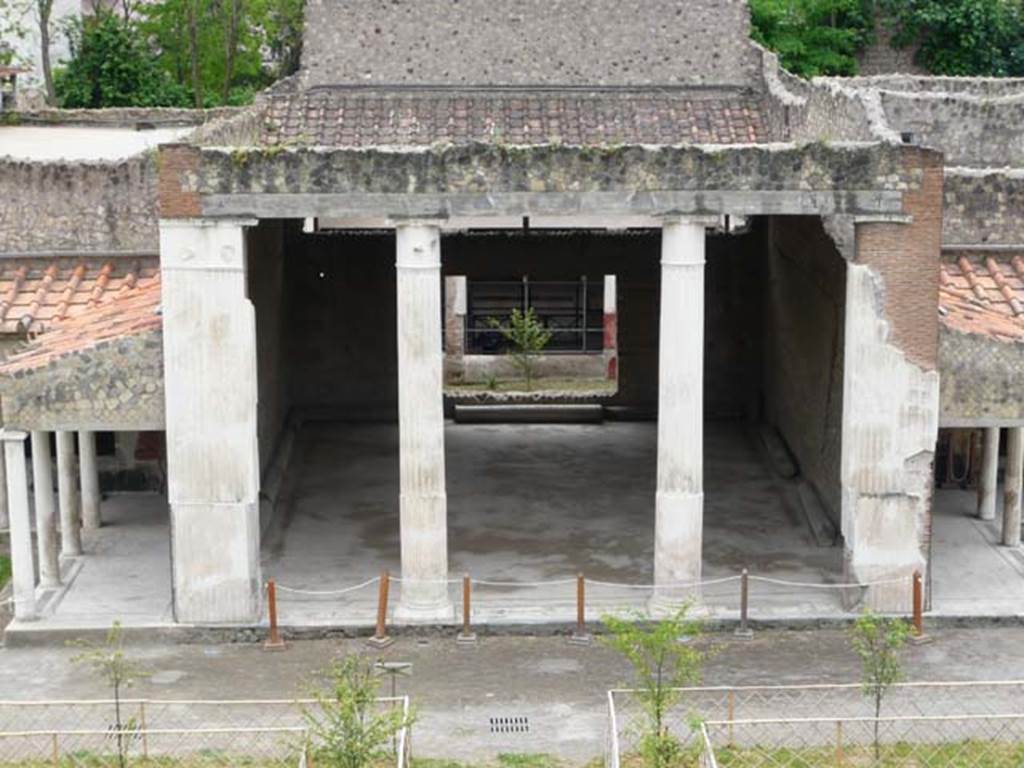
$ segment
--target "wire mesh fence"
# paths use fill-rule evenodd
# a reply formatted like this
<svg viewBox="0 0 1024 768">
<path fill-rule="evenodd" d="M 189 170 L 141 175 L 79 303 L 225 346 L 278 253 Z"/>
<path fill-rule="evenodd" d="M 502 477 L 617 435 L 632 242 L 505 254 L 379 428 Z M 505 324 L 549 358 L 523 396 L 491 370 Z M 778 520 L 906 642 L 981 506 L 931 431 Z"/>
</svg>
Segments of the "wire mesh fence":
<svg viewBox="0 0 1024 768">
<path fill-rule="evenodd" d="M 66 768 L 122 768 L 158 765 L 162 768 L 238 766 L 268 767 L 308 765 L 309 750 L 318 746 L 311 740 L 303 710 L 315 704 L 314 700 L 168 700 L 128 699 L 117 702 L 106 700 L 60 701 L 0 701 L 0 765 L 27 768 L 48 765 Z M 410 728 L 404 727 L 395 736 L 392 747 L 394 761 L 386 764 L 406 768 L 411 758 Z M 408 719 L 410 702 L 407 697 L 378 698 L 374 706 L 381 711 L 399 708 Z"/>
<path fill-rule="evenodd" d="M 879 744 L 891 746 L 874 759 L 874 704 L 859 684 L 835 685 L 709 687 L 678 689 L 678 698 L 663 720 L 668 732 L 692 755 L 700 754 L 703 764 L 716 762 L 718 766 L 806 768 L 835 765 L 837 736 L 845 749 L 845 766 L 955 768 L 1024 766 L 1021 751 L 1024 746 L 1024 681 L 987 681 L 977 682 L 904 683 L 891 688 L 885 698 L 879 722 Z M 606 738 L 606 765 L 620 766 L 641 752 L 643 734 L 650 732 L 649 716 L 637 691 L 615 690 L 608 692 L 608 730 Z M 865 742 L 865 728 L 871 738 Z"/>
</svg>

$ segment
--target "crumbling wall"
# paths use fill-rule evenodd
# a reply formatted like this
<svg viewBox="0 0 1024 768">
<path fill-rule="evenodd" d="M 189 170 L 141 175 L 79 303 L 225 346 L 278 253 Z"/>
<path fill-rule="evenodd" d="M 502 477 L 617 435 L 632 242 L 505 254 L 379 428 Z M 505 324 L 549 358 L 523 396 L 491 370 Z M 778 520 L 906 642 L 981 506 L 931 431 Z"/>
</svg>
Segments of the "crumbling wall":
<svg viewBox="0 0 1024 768">
<path fill-rule="evenodd" d="M 163 430 L 164 426 L 164 397 L 162 339 L 159 330 L 100 343 L 88 351 L 66 355 L 53 363 L 37 368 L 17 371 L 3 381 L 3 421 L 7 427 L 50 431 L 83 429 L 125 431 Z"/>
<path fill-rule="evenodd" d="M 955 168 L 946 170 L 944 195 L 945 203 L 943 226 L 944 232 L 943 239 L 946 244 L 989 245 L 1018 245 L 1024 242 L 1024 170 L 996 169 L 988 170 Z"/>
<path fill-rule="evenodd" d="M 1020 396 L 1019 382 L 1024 380 L 1024 343 L 1004 340 L 985 335 L 962 333 L 941 325 L 939 336 L 939 356 L 941 377 L 940 396 L 940 424 L 945 427 L 985 426 L 1024 423 L 1024 401 Z"/>
<path fill-rule="evenodd" d="M 749 12 L 745 0 L 646 0 L 640 4 L 611 0 L 507 0 L 498 4 L 490 0 L 395 0 L 311 0 L 307 4 L 301 75 L 306 86 L 341 84 L 376 85 L 581 85 L 585 86 L 703 84 L 746 86 L 756 83 L 758 61 L 749 41 Z"/>
<path fill-rule="evenodd" d="M 804 477 L 812 483 L 830 516 L 839 524 L 842 503 L 840 468 L 842 447 L 846 265 L 818 218 L 776 217 L 771 220 L 770 238 L 766 244 L 767 257 L 766 306 L 764 329 L 766 353 L 765 370 L 765 420 L 778 429 L 794 455 Z"/>
<path fill-rule="evenodd" d="M 157 170 L 155 153 L 147 153 L 121 162 L 26 162 L 0 158 L 0 253 L 72 251 L 76 253 L 114 251 L 156 252 L 158 248 L 157 213 Z"/>
</svg>

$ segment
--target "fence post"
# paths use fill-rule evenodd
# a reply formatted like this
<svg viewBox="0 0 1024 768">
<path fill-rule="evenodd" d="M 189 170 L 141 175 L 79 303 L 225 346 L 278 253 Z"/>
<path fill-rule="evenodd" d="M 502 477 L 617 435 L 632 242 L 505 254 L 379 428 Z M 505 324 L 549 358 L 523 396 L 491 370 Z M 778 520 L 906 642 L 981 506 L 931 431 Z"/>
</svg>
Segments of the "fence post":
<svg viewBox="0 0 1024 768">
<path fill-rule="evenodd" d="M 463 606 L 462 629 L 456 639 L 458 644 L 467 645 L 471 645 L 475 643 L 477 639 L 476 634 L 472 632 L 471 625 L 471 580 L 470 576 L 467 572 L 463 578 Z"/>
<path fill-rule="evenodd" d="M 384 569 L 381 573 L 379 587 L 377 617 L 375 635 L 368 640 L 368 644 L 376 648 L 383 648 L 393 644 L 393 639 L 388 636 L 386 628 L 387 610 L 390 578 L 388 570 Z"/>
<path fill-rule="evenodd" d="M 139 710 L 141 734 L 142 739 L 143 757 L 148 759 L 148 737 L 145 707 L 145 702 L 143 699 L 140 703 L 140 710 Z"/>
<path fill-rule="evenodd" d="M 734 746 L 734 728 L 733 723 L 735 715 L 735 690 L 729 690 L 727 697 L 727 702 L 728 738 L 727 743 L 730 748 Z"/>
<path fill-rule="evenodd" d="M 585 579 L 583 574 L 579 573 L 577 577 L 576 604 L 576 626 L 570 638 L 570 643 L 581 645 L 589 645 L 591 641 L 591 637 L 586 630 L 585 607 Z"/>
<path fill-rule="evenodd" d="M 278 625 L 276 591 L 276 583 L 274 579 L 269 579 L 266 586 L 267 592 L 269 623 L 269 635 L 262 648 L 267 651 L 277 651 L 285 649 L 285 643 L 280 637 Z"/>
<path fill-rule="evenodd" d="M 920 571 L 915 570 L 912 577 L 912 627 L 911 642 L 915 644 L 920 644 L 928 642 L 930 638 L 924 634 L 923 625 L 923 583 Z"/>
<path fill-rule="evenodd" d="M 838 720 L 836 722 L 836 742 L 835 746 L 836 752 L 836 764 L 838 768 L 842 768 L 844 764 L 843 739 L 842 726 L 842 721 Z"/>
<path fill-rule="evenodd" d="M 52 755 L 54 766 L 59 768 L 60 764 L 60 756 L 58 738 L 58 733 L 52 733 Z"/>
<path fill-rule="evenodd" d="M 740 620 L 739 625 L 734 633 L 735 637 L 742 639 L 752 639 L 753 633 L 748 624 L 749 596 L 749 572 L 747 568 L 743 568 L 741 575 L 740 616 Z"/>
</svg>

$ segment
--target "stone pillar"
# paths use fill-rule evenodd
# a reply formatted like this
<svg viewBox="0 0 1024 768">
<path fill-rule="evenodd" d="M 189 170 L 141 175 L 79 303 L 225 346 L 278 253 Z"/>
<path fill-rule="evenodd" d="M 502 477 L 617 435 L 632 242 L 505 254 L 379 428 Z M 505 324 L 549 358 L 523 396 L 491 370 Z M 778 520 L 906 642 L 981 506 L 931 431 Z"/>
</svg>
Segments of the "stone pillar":
<svg viewBox="0 0 1024 768">
<path fill-rule="evenodd" d="M 404 223 L 396 229 L 397 262 L 398 350 L 400 460 L 400 525 L 402 577 L 401 598 L 396 613 L 397 618 L 408 621 L 436 621 L 450 619 L 454 616 L 445 581 L 448 575 L 441 327 L 440 230 L 435 224 Z"/>
<path fill-rule="evenodd" d="M 444 326 L 445 332 L 444 377 L 446 383 L 462 382 L 465 376 L 465 319 L 467 303 L 467 281 L 465 276 L 446 276 L 444 280 L 445 288 Z"/>
<path fill-rule="evenodd" d="M 34 502 L 35 510 L 40 583 L 43 588 L 51 588 L 60 585 L 59 551 L 56 509 L 54 500 L 52 462 L 49 433 L 41 431 L 32 431 L 31 436 Z"/>
<path fill-rule="evenodd" d="M 12 570 L 12 586 L 15 618 L 19 620 L 32 620 L 37 618 L 35 595 L 35 570 L 32 543 L 32 537 L 25 454 L 26 433 L 4 430 L 0 435 L 4 444 L 4 456 L 10 519 L 10 539 Z"/>
<path fill-rule="evenodd" d="M 257 222 L 185 219 L 160 221 L 168 495 L 171 512 L 171 538 L 173 607 L 178 623 L 248 623 L 259 620 L 262 594 L 259 555 L 256 329 L 254 307 L 247 297 L 245 228 Z"/>
<path fill-rule="evenodd" d="M 60 517 L 62 556 L 77 556 L 82 554 L 81 533 L 81 513 L 78 489 L 78 475 L 74 443 L 74 433 L 66 431 L 57 431 L 56 437 L 58 484 L 58 494 Z"/>
<path fill-rule="evenodd" d="M 98 529 L 101 525 L 101 502 L 96 453 L 95 433 L 91 431 L 80 431 L 78 435 L 80 470 L 81 500 L 82 519 L 83 527 L 88 530 Z"/>
<path fill-rule="evenodd" d="M 603 318 L 603 352 L 607 379 L 613 381 L 617 380 L 618 372 L 618 354 L 617 345 L 618 341 L 617 326 L 617 279 L 615 275 L 604 275 Z"/>
<path fill-rule="evenodd" d="M 9 519 L 7 495 L 6 480 L 6 468 L 4 462 L 0 456 L 0 531 L 5 531 L 9 529 Z"/>
<path fill-rule="evenodd" d="M 988 521 L 994 520 L 996 515 L 996 501 L 1000 429 L 996 427 L 990 427 L 983 430 L 982 466 L 978 476 L 978 487 L 977 514 L 980 519 Z"/>
<path fill-rule="evenodd" d="M 1007 458 L 1005 476 L 1003 521 L 1002 528 L 1002 544 L 1011 547 L 1018 547 L 1021 543 L 1021 494 L 1024 481 L 1024 428 L 1014 427 L 1007 430 Z"/>
<path fill-rule="evenodd" d="M 698 589 L 670 587 L 699 581 L 701 577 L 703 510 L 703 399 L 705 224 L 697 220 L 678 219 L 665 222 L 662 233 L 662 259 L 659 347 L 658 445 L 654 573 L 655 593 L 651 602 L 652 613 L 662 613 L 690 597 L 699 597 Z"/>
</svg>

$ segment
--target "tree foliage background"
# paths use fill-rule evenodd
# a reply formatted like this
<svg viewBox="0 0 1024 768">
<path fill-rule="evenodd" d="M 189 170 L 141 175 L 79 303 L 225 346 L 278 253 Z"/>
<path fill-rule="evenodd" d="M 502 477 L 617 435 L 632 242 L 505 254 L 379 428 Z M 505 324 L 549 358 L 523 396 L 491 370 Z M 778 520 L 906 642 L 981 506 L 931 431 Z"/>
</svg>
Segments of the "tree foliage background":
<svg viewBox="0 0 1024 768">
<path fill-rule="evenodd" d="M 823 75 L 852 75 L 857 73 L 857 54 L 875 40 L 876 23 L 893 32 L 892 44 L 897 47 L 917 46 L 916 61 L 933 74 L 964 76 L 1024 76 L 1024 0 L 750 0 L 754 39 L 779 54 L 782 65 L 790 71 L 804 77 Z"/>
<path fill-rule="evenodd" d="M 162 0 L 148 4 L 122 0 L 118 8 L 101 7 L 65 28 L 73 53 L 66 65 L 55 73 L 56 102 L 62 107 L 173 106 L 208 107 L 249 103 L 256 91 L 297 70 L 301 46 L 302 24 L 302 0 Z"/>
</svg>

